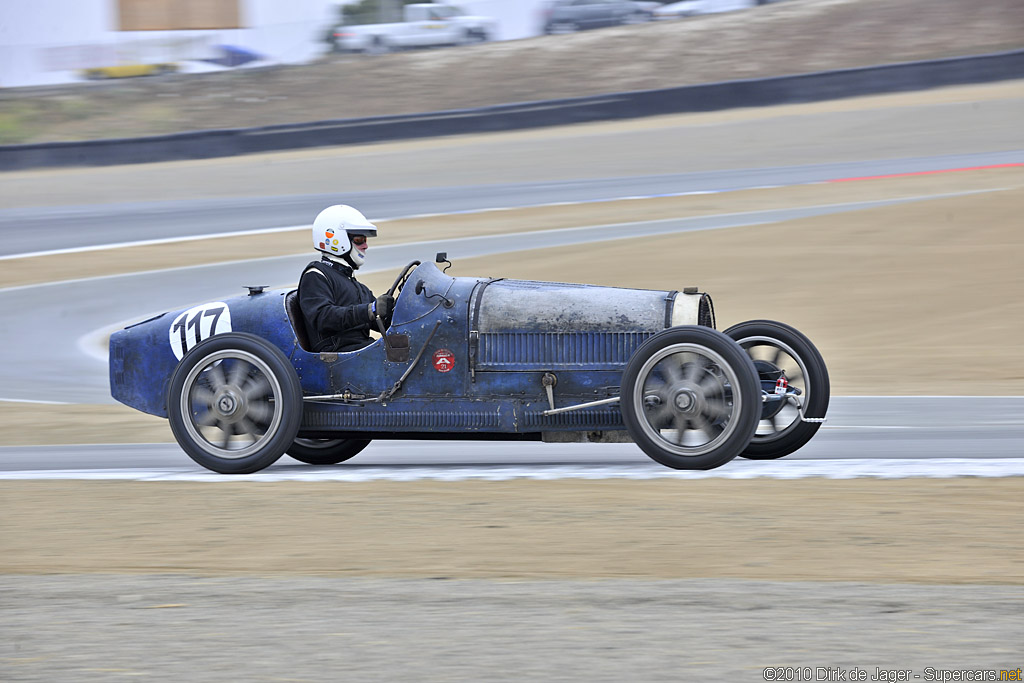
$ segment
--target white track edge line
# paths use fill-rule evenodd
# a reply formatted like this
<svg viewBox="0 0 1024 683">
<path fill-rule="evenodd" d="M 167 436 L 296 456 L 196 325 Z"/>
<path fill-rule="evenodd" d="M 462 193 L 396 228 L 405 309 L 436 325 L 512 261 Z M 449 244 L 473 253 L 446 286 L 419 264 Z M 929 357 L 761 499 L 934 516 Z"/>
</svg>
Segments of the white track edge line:
<svg viewBox="0 0 1024 683">
<path fill-rule="evenodd" d="M 703 471 L 679 471 L 657 466 L 559 465 L 503 466 L 485 465 L 448 467 L 426 466 L 385 466 L 267 470 L 249 475 L 221 475 L 197 468 L 106 469 L 96 470 L 36 470 L 0 472 L 0 480 L 111 480 L 156 482 L 165 481 L 183 481 L 212 483 L 241 482 L 264 483 L 296 481 L 323 481 L 355 483 L 381 481 L 483 481 L 580 479 L 585 480 L 620 479 L 644 480 L 661 479 L 771 479 L 775 480 L 817 478 L 833 479 L 978 478 L 1024 477 L 1024 458 L 948 459 L 852 459 L 769 461 L 735 461 L 715 470 Z"/>
</svg>

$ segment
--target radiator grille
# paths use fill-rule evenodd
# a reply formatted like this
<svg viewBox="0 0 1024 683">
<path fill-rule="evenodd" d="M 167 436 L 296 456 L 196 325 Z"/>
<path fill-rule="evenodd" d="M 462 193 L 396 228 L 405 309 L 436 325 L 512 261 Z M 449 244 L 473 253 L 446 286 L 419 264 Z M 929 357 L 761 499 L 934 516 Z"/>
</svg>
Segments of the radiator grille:
<svg viewBox="0 0 1024 683">
<path fill-rule="evenodd" d="M 715 330 L 716 324 L 712 299 L 709 294 L 703 294 L 701 297 L 698 310 L 698 325 L 709 327 Z"/>
<path fill-rule="evenodd" d="M 124 346 L 120 344 L 113 344 L 111 349 L 110 358 L 110 366 L 112 382 L 116 386 L 122 386 L 125 382 L 125 370 L 124 365 L 125 355 Z"/>
</svg>

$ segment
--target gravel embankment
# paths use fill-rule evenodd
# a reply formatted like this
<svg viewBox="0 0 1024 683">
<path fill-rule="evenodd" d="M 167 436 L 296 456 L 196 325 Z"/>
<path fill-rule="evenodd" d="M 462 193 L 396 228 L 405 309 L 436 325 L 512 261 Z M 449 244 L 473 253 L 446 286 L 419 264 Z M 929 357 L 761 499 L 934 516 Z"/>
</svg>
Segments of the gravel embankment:
<svg viewBox="0 0 1024 683">
<path fill-rule="evenodd" d="M 184 75 L 39 89 L 19 89 L 0 93 L 0 143 L 106 138 L 428 111 L 666 87 L 1004 51 L 1024 47 L 1024 4 L 1016 0 L 788 0 L 739 12 L 465 47 L 374 56 L 329 56 L 314 65 L 199 75 Z"/>
</svg>

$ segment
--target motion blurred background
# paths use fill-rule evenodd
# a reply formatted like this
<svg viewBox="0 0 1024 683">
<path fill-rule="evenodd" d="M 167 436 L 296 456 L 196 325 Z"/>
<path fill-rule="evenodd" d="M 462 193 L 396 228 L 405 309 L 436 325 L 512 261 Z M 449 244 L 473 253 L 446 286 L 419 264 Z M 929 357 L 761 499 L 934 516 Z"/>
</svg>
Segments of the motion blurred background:
<svg viewBox="0 0 1024 683">
<path fill-rule="evenodd" d="M 363 0 L 344 15 L 332 0 L 306 0 L 285 4 L 264 0 L 117 0 L 51 0 L 46 3 L 8 3 L 0 28 L 0 144 L 131 136 L 429 111 L 666 87 L 1004 51 L 1020 48 L 1024 9 L 1016 0 L 988 0 L 970 5 L 954 0 L 802 0 L 751 6 L 729 12 L 652 21 L 651 3 L 624 3 L 637 8 L 633 14 L 607 12 L 608 20 L 627 24 L 576 33 L 592 24 L 570 23 L 562 35 L 541 37 L 553 5 L 535 0 L 458 0 L 449 4 L 494 18 L 493 42 L 457 49 L 434 49 L 375 56 L 332 52 L 330 37 L 347 17 L 399 19 L 398 0 Z M 717 8 L 716 0 L 704 0 L 707 12 Z"/>
<path fill-rule="evenodd" d="M 761 680 L 766 665 L 1017 668 L 1022 627 L 1021 477 L 880 481 L 566 481 L 330 483 L 0 482 L 0 586 L 7 601 L 0 678 L 19 680 L 109 680 L 112 671 L 185 680 L 260 678 L 332 680 L 343 670 L 363 680 L 681 680 Z M 201 265 L 231 264 L 260 285 L 272 259 L 292 257 L 280 286 L 291 286 L 311 254 L 307 226 L 321 207 L 359 195 L 382 226 L 379 246 L 500 234 L 523 238 L 516 253 L 469 259 L 449 250 L 456 275 L 494 275 L 664 289 L 697 284 L 714 295 L 720 326 L 765 316 L 792 323 L 813 338 L 829 365 L 834 397 L 1024 396 L 1024 240 L 1020 217 L 1024 188 L 1024 73 L 948 88 L 915 82 L 893 94 L 748 108 L 516 131 L 200 159 L 93 167 L 87 154 L 72 165 L 0 172 L 2 341 L 0 452 L 29 460 L 54 444 L 123 444 L 124 462 L 147 444 L 172 441 L 166 421 L 134 412 L 105 396 L 105 333 L 159 309 L 169 283 Z M 29 146 L 430 112 L 1019 51 L 1024 47 L 1022 0 L 823 0 L 646 2 L 457 0 L 444 4 L 494 22 L 484 42 L 407 50 L 339 51 L 336 34 L 405 17 L 400 0 L 205 0 L 49 0 L 0 8 L 0 165 Z M 623 239 L 531 250 L 528 232 L 802 209 L 839 206 L 833 213 L 720 230 Z M 883 451 L 928 459 L 938 417 L 910 430 L 894 414 L 864 441 L 864 459 Z M 963 457 L 1011 453 L 1019 440 L 1021 416 L 1008 412 L 962 428 Z M 432 201 L 474 200 L 502 209 L 520 189 L 529 200 L 510 210 L 423 217 Z M 82 298 L 83 282 L 120 274 L 147 285 L 109 286 L 106 300 Z M 554 205 L 589 182 L 617 200 Z M 106 248 L 106 228 L 140 242 L 174 235 L 167 243 Z M 867 427 L 838 418 L 820 432 L 840 438 Z M 360 276 L 376 291 L 390 284 L 394 271 Z M 67 400 L 70 389 L 88 383 L 97 400 Z M 65 254 L 61 235 L 96 239 Z M 677 180 L 681 188 L 653 197 L 643 188 Z M 46 242 L 17 253 L 22 239 Z"/>
</svg>

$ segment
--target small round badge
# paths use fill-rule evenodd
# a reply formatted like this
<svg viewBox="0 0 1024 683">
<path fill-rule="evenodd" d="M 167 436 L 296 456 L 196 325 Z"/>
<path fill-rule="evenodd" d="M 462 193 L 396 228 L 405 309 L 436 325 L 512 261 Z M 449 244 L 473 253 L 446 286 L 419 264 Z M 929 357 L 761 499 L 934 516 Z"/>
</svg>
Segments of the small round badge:
<svg viewBox="0 0 1024 683">
<path fill-rule="evenodd" d="M 443 373 L 448 372 L 454 367 L 455 362 L 454 355 L 450 350 L 444 349 L 440 349 L 433 354 L 433 364 L 436 370 Z"/>
</svg>

